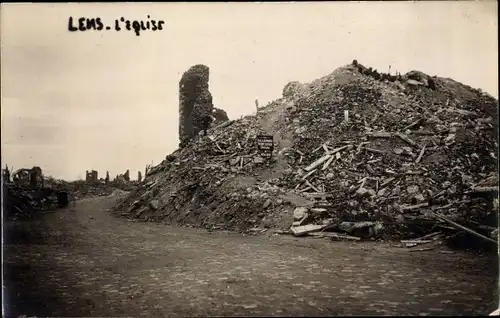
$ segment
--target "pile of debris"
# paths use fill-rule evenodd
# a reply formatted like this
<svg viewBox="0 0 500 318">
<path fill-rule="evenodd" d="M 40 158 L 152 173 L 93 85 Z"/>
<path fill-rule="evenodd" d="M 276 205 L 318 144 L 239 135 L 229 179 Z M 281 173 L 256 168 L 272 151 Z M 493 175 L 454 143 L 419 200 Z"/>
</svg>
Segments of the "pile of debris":
<svg viewBox="0 0 500 318">
<path fill-rule="evenodd" d="M 4 216 L 8 219 L 22 219 L 31 218 L 43 211 L 47 211 L 66 207 L 69 203 L 69 196 L 67 191 L 58 187 L 54 187 L 44 178 L 40 167 L 34 167 L 30 169 L 19 169 L 12 174 L 12 182 L 11 179 L 11 174 L 7 166 L 3 171 L 2 183 L 3 191 L 3 205 Z"/>
<path fill-rule="evenodd" d="M 134 181 L 124 182 L 118 178 L 107 183 L 103 182 L 88 182 L 81 180 L 73 181 L 69 182 L 65 181 L 58 181 L 59 187 L 63 188 L 68 192 L 70 196 L 72 201 L 76 201 L 81 199 L 93 197 L 98 196 L 108 196 L 114 193 L 126 193 L 132 190 L 141 183 Z"/>
<path fill-rule="evenodd" d="M 478 234 L 478 228 L 486 226 L 497 227 L 497 210 L 492 203 L 498 194 L 497 165 L 498 100 L 480 91 L 446 78 L 434 77 L 415 71 L 394 78 L 376 77 L 361 71 L 357 62 L 338 69 L 331 74 L 308 84 L 293 82 L 285 86 L 282 98 L 258 110 L 256 116 L 247 116 L 239 120 L 227 121 L 196 136 L 159 165 L 149 170 L 144 181 L 116 209 L 124 216 L 173 224 L 244 231 L 252 229 L 277 228 L 288 230 L 292 221 L 291 233 L 302 235 L 322 231 L 341 231 L 345 234 L 332 233 L 332 237 L 395 237 L 412 238 L 433 233 L 437 228 Z M 274 140 L 273 158 L 269 161 L 256 144 L 260 135 L 270 135 Z"/>
</svg>

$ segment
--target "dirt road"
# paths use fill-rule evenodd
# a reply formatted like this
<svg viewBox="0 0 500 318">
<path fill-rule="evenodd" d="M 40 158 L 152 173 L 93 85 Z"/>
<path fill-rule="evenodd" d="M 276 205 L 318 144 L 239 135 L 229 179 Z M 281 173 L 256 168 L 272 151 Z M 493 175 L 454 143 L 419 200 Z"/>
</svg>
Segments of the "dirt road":
<svg viewBox="0 0 500 318">
<path fill-rule="evenodd" d="M 350 243 L 267 235 L 256 237 L 183 228 L 175 228 L 153 223 L 136 223 L 113 217 L 107 210 L 118 197 L 84 199 L 74 208 L 45 215 L 39 220 L 6 224 L 7 235 L 4 250 L 4 269 L 6 293 L 6 317 L 14 317 L 20 314 L 44 316 L 141 316 L 145 317 L 267 315 L 290 316 L 315 315 L 445 315 L 486 314 L 497 308 L 497 282 L 498 264 L 494 255 L 479 256 L 458 252 L 447 254 L 438 251 L 410 252 L 382 243 Z"/>
</svg>

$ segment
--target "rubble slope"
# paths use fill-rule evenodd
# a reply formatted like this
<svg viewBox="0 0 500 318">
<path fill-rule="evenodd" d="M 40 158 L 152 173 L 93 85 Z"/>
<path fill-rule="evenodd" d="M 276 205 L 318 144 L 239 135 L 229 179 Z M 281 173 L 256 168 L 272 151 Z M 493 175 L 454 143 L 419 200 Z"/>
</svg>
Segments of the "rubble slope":
<svg viewBox="0 0 500 318">
<path fill-rule="evenodd" d="M 238 230 L 242 231 L 257 227 L 289 228 L 295 207 L 303 207 L 315 213 L 309 214 L 310 223 L 335 225 L 342 222 L 377 221 L 384 225 L 385 234 L 397 234 L 411 232 L 417 228 L 427 233 L 435 226 L 437 213 L 462 224 L 497 224 L 491 198 L 497 189 L 496 169 L 498 152 L 497 135 L 498 101 L 487 94 L 447 78 L 431 77 L 415 70 L 397 78 L 374 77 L 361 70 L 356 63 L 339 68 L 332 73 L 309 84 L 291 82 L 283 89 L 283 97 L 258 110 L 257 115 L 226 122 L 208 130 L 207 136 L 198 136 L 185 147 L 172 153 L 160 164 L 149 171 L 145 179 L 116 209 L 121 216 L 178 225 Z M 268 162 L 260 156 L 255 139 L 260 134 L 274 135 L 275 146 L 272 161 Z"/>
</svg>

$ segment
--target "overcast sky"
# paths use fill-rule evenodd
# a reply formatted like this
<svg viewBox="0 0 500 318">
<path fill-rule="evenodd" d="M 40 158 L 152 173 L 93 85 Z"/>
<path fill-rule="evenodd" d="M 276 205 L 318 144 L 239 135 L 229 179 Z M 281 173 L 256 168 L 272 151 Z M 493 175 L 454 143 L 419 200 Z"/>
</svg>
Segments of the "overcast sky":
<svg viewBox="0 0 500 318">
<path fill-rule="evenodd" d="M 385 72 L 389 66 L 402 73 L 415 69 L 429 74 L 452 78 L 498 97 L 497 1 L 465 2 L 432 2 L 341 2 L 278 4 L 266 3 L 128 4 L 1 4 L 2 163 L 15 168 L 41 166 L 45 174 L 67 179 L 85 178 L 85 169 L 96 169 L 103 178 L 107 169 L 112 176 L 130 169 L 132 178 L 150 162 L 158 163 L 178 146 L 178 82 L 183 72 L 194 64 L 203 63 L 210 67 L 210 88 L 215 106 L 226 110 L 232 119 L 255 112 L 254 100 L 258 98 L 261 105 L 279 97 L 285 84 L 294 80 L 309 82 L 355 60 Z M 113 25 L 116 18 L 135 20 L 147 19 L 148 13 L 152 19 L 165 21 L 164 31 L 144 31 L 140 37 L 129 31 L 101 31 L 71 32 L 67 30 L 69 17 L 100 17 L 106 24 Z"/>
</svg>

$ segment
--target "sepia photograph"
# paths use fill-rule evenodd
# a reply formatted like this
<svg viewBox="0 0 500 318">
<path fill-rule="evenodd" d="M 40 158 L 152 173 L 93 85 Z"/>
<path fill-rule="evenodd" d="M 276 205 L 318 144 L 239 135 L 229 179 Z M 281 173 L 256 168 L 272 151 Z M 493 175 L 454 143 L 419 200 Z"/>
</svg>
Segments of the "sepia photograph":
<svg viewBox="0 0 500 318">
<path fill-rule="evenodd" d="M 142 3 L 1 3 L 0 16 L 1 89 L 2 317 L 174 317 L 425 316 L 499 316 L 498 72 L 498 1 L 492 0 L 475 1 L 188 2 Z"/>
</svg>

